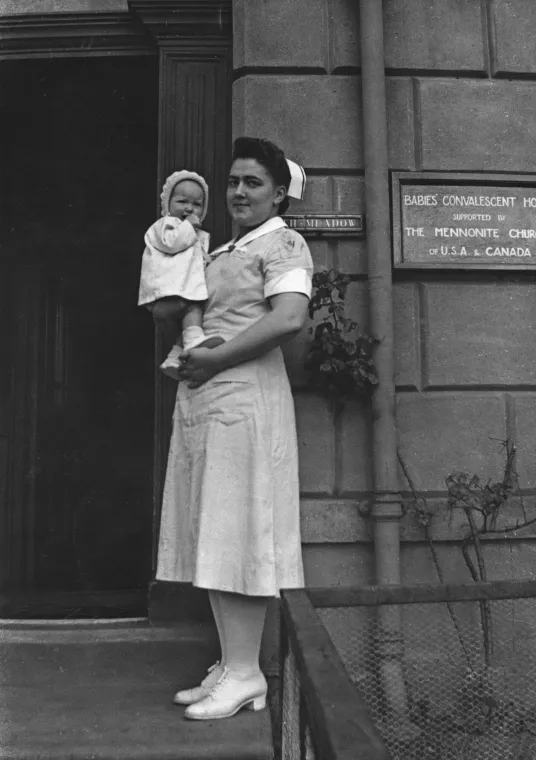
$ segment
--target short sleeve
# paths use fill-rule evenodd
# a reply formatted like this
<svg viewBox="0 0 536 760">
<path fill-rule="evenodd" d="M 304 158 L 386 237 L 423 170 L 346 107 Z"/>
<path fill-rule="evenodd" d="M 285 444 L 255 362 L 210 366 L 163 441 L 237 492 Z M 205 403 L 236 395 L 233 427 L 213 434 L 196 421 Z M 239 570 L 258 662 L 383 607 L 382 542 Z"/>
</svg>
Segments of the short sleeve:
<svg viewBox="0 0 536 760">
<path fill-rule="evenodd" d="M 292 230 L 285 229 L 278 236 L 263 258 L 264 288 L 264 296 L 267 298 L 284 293 L 290 293 L 294 292 L 301 293 L 310 298 L 312 290 L 313 263 L 309 249 L 303 237 L 298 233 Z"/>
</svg>

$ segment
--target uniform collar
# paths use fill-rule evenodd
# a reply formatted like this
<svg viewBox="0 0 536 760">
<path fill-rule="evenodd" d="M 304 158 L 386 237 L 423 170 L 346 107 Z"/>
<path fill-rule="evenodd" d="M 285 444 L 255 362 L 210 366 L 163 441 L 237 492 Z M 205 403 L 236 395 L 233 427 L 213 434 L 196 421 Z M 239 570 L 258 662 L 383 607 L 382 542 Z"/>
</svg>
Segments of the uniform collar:
<svg viewBox="0 0 536 760">
<path fill-rule="evenodd" d="M 264 235 L 287 226 L 283 219 L 279 215 L 268 220 L 258 227 L 250 231 L 236 242 L 236 237 L 227 243 L 213 251 L 209 256 L 214 257 L 225 252 L 236 250 L 246 251 L 248 244 Z"/>
</svg>

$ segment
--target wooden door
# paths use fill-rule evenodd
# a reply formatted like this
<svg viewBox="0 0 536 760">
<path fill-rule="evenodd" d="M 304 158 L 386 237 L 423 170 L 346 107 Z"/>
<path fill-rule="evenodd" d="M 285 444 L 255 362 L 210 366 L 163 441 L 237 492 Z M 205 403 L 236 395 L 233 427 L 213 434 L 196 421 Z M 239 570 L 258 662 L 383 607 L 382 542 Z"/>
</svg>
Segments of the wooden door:
<svg viewBox="0 0 536 760">
<path fill-rule="evenodd" d="M 150 315 L 137 307 L 137 290 L 144 229 L 154 220 L 158 133 L 158 65 L 156 57 L 126 58 L 12 62 L 0 64 L 2 139 L 10 148 L 3 171 L 0 294 L 3 328 L 0 333 L 0 504 L 3 541 L 1 613 L 5 616 L 59 616 L 144 614 L 151 571 L 154 401 L 153 327 Z"/>
</svg>

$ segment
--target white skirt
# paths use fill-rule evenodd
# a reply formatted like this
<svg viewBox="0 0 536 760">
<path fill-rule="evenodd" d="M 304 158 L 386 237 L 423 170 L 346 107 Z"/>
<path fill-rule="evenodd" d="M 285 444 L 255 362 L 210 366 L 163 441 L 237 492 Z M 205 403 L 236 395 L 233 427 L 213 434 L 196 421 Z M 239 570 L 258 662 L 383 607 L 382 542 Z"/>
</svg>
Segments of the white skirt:
<svg viewBox="0 0 536 760">
<path fill-rule="evenodd" d="M 294 405 L 281 351 L 276 349 L 263 357 L 219 374 L 199 389 L 190 390 L 181 382 L 177 392 L 163 501 L 156 578 L 163 581 L 190 582 L 199 587 L 259 596 L 278 596 L 281 588 L 303 587 L 303 571 L 300 533 L 298 463 Z"/>
</svg>

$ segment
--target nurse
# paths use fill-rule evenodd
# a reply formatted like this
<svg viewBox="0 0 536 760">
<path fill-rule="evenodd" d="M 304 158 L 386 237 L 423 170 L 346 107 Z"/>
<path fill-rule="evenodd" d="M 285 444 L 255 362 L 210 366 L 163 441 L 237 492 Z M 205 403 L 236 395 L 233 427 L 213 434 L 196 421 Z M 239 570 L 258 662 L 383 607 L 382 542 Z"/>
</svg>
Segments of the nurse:
<svg viewBox="0 0 536 760">
<path fill-rule="evenodd" d="M 202 326 L 207 337 L 222 336 L 226 342 L 214 349 L 196 348 L 183 353 L 164 492 L 158 556 L 157 580 L 187 582 L 208 590 L 221 645 L 221 657 L 198 687 L 176 693 L 174 703 L 188 705 L 185 714 L 189 719 L 208 720 L 230 717 L 243 708 L 257 710 L 265 708 L 267 685 L 259 666 L 260 645 L 268 599 L 279 596 L 280 589 L 303 587 L 299 510 L 298 456 L 293 399 L 280 346 L 301 331 L 306 320 L 313 273 L 311 256 L 303 236 L 287 227 L 281 216 L 288 208 L 288 196 L 302 198 L 305 181 L 303 170 L 268 140 L 243 137 L 235 141 L 227 191 L 227 208 L 238 228 L 237 237 L 211 254 L 206 273 L 208 296 Z"/>
</svg>

